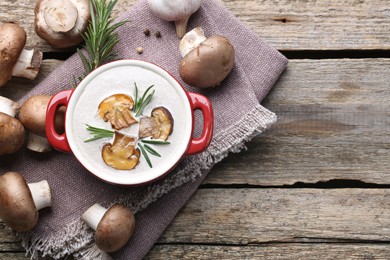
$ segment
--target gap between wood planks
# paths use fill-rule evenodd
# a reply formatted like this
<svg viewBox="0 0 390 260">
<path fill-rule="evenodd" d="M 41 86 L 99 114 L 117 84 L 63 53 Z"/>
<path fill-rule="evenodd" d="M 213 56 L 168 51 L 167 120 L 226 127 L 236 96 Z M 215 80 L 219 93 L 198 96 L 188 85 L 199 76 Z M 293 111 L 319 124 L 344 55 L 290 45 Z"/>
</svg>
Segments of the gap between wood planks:
<svg viewBox="0 0 390 260">
<path fill-rule="evenodd" d="M 390 50 L 372 49 L 374 50 L 298 50 L 281 50 L 279 51 L 289 59 L 341 59 L 345 58 L 350 59 L 356 59 L 379 58 L 390 58 Z M 42 59 L 49 59 L 66 60 L 76 52 L 76 50 L 72 51 L 54 52 L 45 52 Z"/>
<path fill-rule="evenodd" d="M 280 52 L 289 59 L 341 59 L 345 58 L 350 59 L 356 59 L 379 58 L 390 58 L 390 50 L 371 49 L 373 50 L 304 50 L 300 51 L 290 50 L 283 50 Z"/>
<path fill-rule="evenodd" d="M 289 240 L 276 240 L 260 242 L 248 242 L 247 244 L 221 243 L 208 243 L 174 242 L 158 242 L 154 245 L 175 246 L 198 246 L 196 247 L 205 246 L 232 247 L 240 247 L 263 246 L 274 245 L 272 246 L 279 245 L 285 245 L 289 244 L 290 245 L 319 244 L 347 245 L 349 244 L 353 245 L 360 244 L 364 245 L 366 244 L 385 245 L 389 245 L 390 241 L 367 240 L 347 239 L 341 239 L 331 238 L 327 239 L 323 238 L 299 237 L 294 237 Z"/>
<path fill-rule="evenodd" d="M 278 189 L 284 189 L 282 188 L 291 189 L 313 188 L 322 189 L 336 189 L 355 188 L 378 189 L 390 189 L 390 184 L 381 184 L 369 183 L 358 180 L 338 179 L 333 179 L 328 181 L 321 181 L 314 183 L 309 183 L 297 182 L 291 185 L 262 185 L 240 184 L 202 184 L 199 189 L 245 189 L 256 188 L 256 189 L 260 188 L 264 189 L 268 188 L 273 189 L 277 188 Z"/>
</svg>

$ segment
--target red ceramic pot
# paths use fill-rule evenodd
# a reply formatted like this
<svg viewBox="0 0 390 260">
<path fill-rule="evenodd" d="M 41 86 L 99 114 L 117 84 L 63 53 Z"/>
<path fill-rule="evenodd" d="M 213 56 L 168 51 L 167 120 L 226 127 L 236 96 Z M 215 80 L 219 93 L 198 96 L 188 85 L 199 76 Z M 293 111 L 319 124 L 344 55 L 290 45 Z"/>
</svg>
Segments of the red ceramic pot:
<svg viewBox="0 0 390 260">
<path fill-rule="evenodd" d="M 55 149 L 65 152 L 72 152 L 84 167 L 95 176 L 109 183 L 121 185 L 139 185 L 148 183 L 160 178 L 172 170 L 184 156 L 199 153 L 205 150 L 211 142 L 213 127 L 213 110 L 210 102 L 205 96 L 185 91 L 178 81 L 162 68 L 151 63 L 135 60 L 121 60 L 109 63 L 100 67 L 88 75 L 75 89 L 63 91 L 53 96 L 48 105 L 46 131 L 49 142 Z M 155 86 L 151 89 L 155 91 L 151 102 L 143 109 L 143 116 L 150 116 L 152 108 L 163 106 L 170 111 L 174 122 L 173 131 L 167 140 L 170 144 L 160 145 L 151 145 L 162 157 L 158 157 L 148 153 L 152 166 L 150 168 L 142 152 L 138 165 L 132 170 L 118 170 L 107 165 L 102 158 L 102 149 L 105 144 L 112 142 L 112 138 L 105 138 L 90 142 L 84 142 L 92 136 L 86 128 L 86 124 L 105 129 L 113 130 L 109 122 L 104 122 L 97 112 L 99 105 L 106 97 L 116 94 L 125 94 L 135 98 L 135 83 L 137 85 L 138 93 L 140 97 L 151 84 Z M 61 134 L 57 133 L 54 126 L 55 112 L 62 106 L 66 106 L 65 125 L 65 133 Z M 193 138 L 194 122 L 194 110 L 200 110 L 203 115 L 203 131 L 199 138 Z M 138 136 L 138 123 L 117 131 L 127 135 Z"/>
</svg>

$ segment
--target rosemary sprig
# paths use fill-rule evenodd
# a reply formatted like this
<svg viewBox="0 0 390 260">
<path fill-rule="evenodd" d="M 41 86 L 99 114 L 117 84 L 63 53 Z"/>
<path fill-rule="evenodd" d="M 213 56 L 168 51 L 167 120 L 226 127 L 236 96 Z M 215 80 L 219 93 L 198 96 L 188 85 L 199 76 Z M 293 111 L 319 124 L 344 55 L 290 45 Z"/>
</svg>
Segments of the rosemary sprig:
<svg viewBox="0 0 390 260">
<path fill-rule="evenodd" d="M 135 100 L 133 107 L 133 111 L 136 111 L 137 110 L 138 100 L 138 88 L 136 82 L 134 82 L 134 86 L 135 88 L 134 93 L 135 91 L 134 95 L 135 97 L 134 101 Z"/>
<path fill-rule="evenodd" d="M 115 132 L 111 130 L 104 129 L 91 126 L 87 124 L 87 130 L 91 132 L 89 133 L 94 136 L 93 137 L 89 139 L 83 141 L 85 142 L 89 142 L 104 138 L 112 138 Z"/>
<path fill-rule="evenodd" d="M 85 42 L 86 56 L 79 48 L 77 51 L 82 61 L 85 70 L 84 74 L 76 79 L 76 77 L 73 78 L 73 87 L 77 87 L 77 80 L 80 81 L 87 75 L 95 69 L 107 62 L 115 59 L 116 55 L 113 49 L 119 40 L 118 35 L 115 30 L 126 23 L 128 21 L 121 21 L 113 24 L 113 19 L 111 16 L 112 11 L 118 0 L 110 0 L 107 4 L 106 0 L 90 0 L 91 21 L 87 28 L 86 32 L 82 34 L 82 36 Z"/>
<path fill-rule="evenodd" d="M 144 156 L 146 161 L 151 169 L 152 168 L 153 168 L 151 161 L 146 151 L 145 152 L 145 148 L 140 144 L 138 144 L 139 148 L 140 148 L 141 152 Z"/>
<path fill-rule="evenodd" d="M 145 144 L 144 147 L 146 151 L 155 156 L 160 157 L 161 157 L 161 155 L 151 147 L 149 145 Z"/>
<path fill-rule="evenodd" d="M 148 95 L 147 95 L 150 90 L 155 86 L 153 85 L 149 86 L 144 93 L 141 98 L 138 98 L 138 88 L 136 83 L 134 83 L 135 87 L 135 100 L 133 108 L 134 113 L 136 113 L 136 117 L 139 117 L 142 113 L 143 109 L 149 104 L 155 92 L 155 90 L 154 90 Z"/>
<path fill-rule="evenodd" d="M 162 145 L 170 144 L 171 143 L 167 141 L 153 140 L 141 140 L 141 142 L 149 144 L 153 144 Z"/>
</svg>

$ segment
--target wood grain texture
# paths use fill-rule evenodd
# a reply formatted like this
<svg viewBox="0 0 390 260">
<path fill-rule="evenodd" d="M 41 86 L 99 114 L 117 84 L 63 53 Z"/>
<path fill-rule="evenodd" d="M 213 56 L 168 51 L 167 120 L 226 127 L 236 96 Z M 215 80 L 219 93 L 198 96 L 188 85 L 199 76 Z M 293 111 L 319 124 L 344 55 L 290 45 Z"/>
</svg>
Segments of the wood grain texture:
<svg viewBox="0 0 390 260">
<path fill-rule="evenodd" d="M 188 245 L 157 245 L 150 251 L 144 260 L 163 259 L 239 259 L 270 259 L 274 260 L 291 259 L 319 259 L 323 260 L 346 259 L 384 259 L 389 259 L 390 253 L 389 245 L 373 245 L 351 244 L 330 244 L 320 243 L 316 244 L 282 243 L 278 244 L 251 246 L 236 246 Z"/>
<path fill-rule="evenodd" d="M 13 100 L 17 100 L 22 97 L 39 83 L 43 81 L 50 73 L 64 62 L 60 60 L 51 59 L 47 59 L 42 61 L 41 68 L 37 77 L 33 80 L 21 78 L 14 77 L 3 86 L 0 89 L 0 95 L 9 98 Z"/>
<path fill-rule="evenodd" d="M 0 253 L 0 259 L 5 260 L 19 260 L 23 259 L 27 260 L 31 258 L 28 257 L 24 255 L 26 254 L 23 252 L 10 252 L 6 253 Z"/>
<path fill-rule="evenodd" d="M 187 258 L 194 256 L 203 258 L 209 254 L 229 258 L 239 254 L 246 255 L 250 258 L 265 254 L 273 255 L 284 253 L 298 256 L 302 254 L 327 256 L 328 252 L 321 251 L 317 243 L 328 243 L 329 250 L 335 254 L 342 251 L 346 255 L 357 248 L 356 257 L 367 252 L 371 254 L 382 256 L 388 254 L 390 249 L 387 245 L 390 239 L 389 231 L 390 221 L 390 189 L 331 189 L 327 190 L 317 189 L 199 189 L 174 220 L 159 240 L 159 245 L 153 249 L 150 257 L 160 251 L 164 260 L 164 253 L 180 254 L 184 257 L 187 253 Z M 0 228 L 1 245 L 0 252 L 16 251 L 22 249 L 16 244 L 17 240 L 8 234 L 9 230 Z M 180 244 L 187 244 L 191 245 L 190 249 L 184 251 Z M 305 243 L 304 248 L 297 247 L 296 243 Z M 281 243 L 286 248 L 278 249 Z M 333 249 L 334 243 L 340 243 Z M 219 247 L 224 250 L 218 252 Z M 216 250 L 212 245 L 218 246 Z"/>
<path fill-rule="evenodd" d="M 245 24 L 272 46 L 280 50 L 324 50 L 367 49 L 390 49 L 390 43 L 388 35 L 390 28 L 389 18 L 390 14 L 389 4 L 387 0 L 346 0 L 340 1 L 336 0 L 326 1 L 311 0 L 305 1 L 280 0 L 276 1 L 268 0 L 223 0 L 228 9 Z M 17 1 L 13 0 L 0 0 L 0 16 L 2 21 L 17 21 L 24 27 L 28 35 L 28 46 L 35 47 L 45 51 L 53 51 L 53 49 L 37 36 L 34 30 L 34 8 L 36 0 Z M 119 0 L 113 15 L 117 16 L 130 8 L 137 0 Z"/>
<path fill-rule="evenodd" d="M 320 241 L 337 242 L 359 241 L 364 242 L 390 242 L 390 189 L 200 189 L 181 211 L 158 241 L 162 243 L 167 243 L 229 245 L 246 245 L 281 242 L 316 242 Z"/>
<path fill-rule="evenodd" d="M 287 69 L 268 96 L 263 105 L 278 114 L 278 122 L 264 134 L 259 136 L 248 144 L 248 150 L 238 154 L 232 154 L 225 161 L 214 168 L 204 183 L 213 184 L 287 185 L 300 182 L 313 183 L 338 179 L 357 180 L 369 183 L 390 184 L 390 169 L 389 165 L 390 151 L 390 116 L 390 92 L 388 74 L 390 67 L 390 59 L 363 59 L 345 60 L 291 60 Z"/>
<path fill-rule="evenodd" d="M 205 183 L 210 184 L 290 185 L 298 182 L 311 183 L 340 179 L 356 180 L 379 184 L 390 184 L 390 170 L 388 160 L 390 153 L 389 129 L 390 94 L 388 74 L 390 67 L 390 59 L 359 59 L 351 60 L 338 60 L 291 60 L 287 69 L 263 103 L 264 106 L 277 113 L 279 121 L 271 129 L 248 144 L 248 150 L 238 154 L 232 154 L 224 162 L 217 165 L 208 176 Z M 63 61 L 45 60 L 38 78 L 33 81 L 14 78 L 0 89 L 0 94 L 16 100 L 41 81 Z"/>
<path fill-rule="evenodd" d="M 390 94 L 389 81 L 390 59 L 359 59 L 313 60 L 291 60 L 289 66 L 262 105 L 278 114 L 278 122 L 265 133 L 248 143 L 248 150 L 238 154 L 233 154 L 215 167 L 206 179 L 203 186 L 181 211 L 145 259 L 376 259 L 390 259 L 390 217 L 390 169 L 388 161 L 390 153 Z M 285 0 L 223 0 L 228 9 L 245 24 L 272 46 L 280 50 L 389 50 L 390 9 L 388 0 L 299 1 Z M 38 78 L 33 81 L 14 78 L 0 90 L 0 94 L 13 99 L 19 99 L 62 63 L 56 56 L 60 57 L 62 52 L 73 53 L 75 49 L 61 50 L 53 49 L 36 35 L 33 24 L 35 0 L 18 1 L 12 0 L 0 0 L 0 21 L 18 21 L 27 31 L 28 39 L 27 46 L 39 48 L 55 58 L 45 60 Z M 0 221 L 0 259 L 27 259 L 19 239 Z M 384 185 L 380 189 L 362 188 L 322 189 L 279 187 L 299 183 L 315 183 L 341 179 L 346 180 L 343 184 L 347 188 L 351 180 Z M 119 0 L 113 14 L 118 16 L 130 8 L 137 0 Z"/>
</svg>

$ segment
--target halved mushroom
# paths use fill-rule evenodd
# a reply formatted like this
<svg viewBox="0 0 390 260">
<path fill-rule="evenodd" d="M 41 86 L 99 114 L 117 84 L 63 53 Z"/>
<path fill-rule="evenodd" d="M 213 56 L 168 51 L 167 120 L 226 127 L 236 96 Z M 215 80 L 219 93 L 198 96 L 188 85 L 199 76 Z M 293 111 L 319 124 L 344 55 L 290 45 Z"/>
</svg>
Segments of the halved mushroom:
<svg viewBox="0 0 390 260">
<path fill-rule="evenodd" d="M 145 117 L 140 119 L 139 138 L 143 138 L 150 137 L 156 139 L 167 140 L 169 136 L 173 131 L 174 121 L 172 116 L 168 109 L 164 107 L 155 107 L 151 113 L 151 117 Z"/>
<path fill-rule="evenodd" d="M 139 161 L 140 153 L 139 149 L 135 148 L 136 143 L 136 139 L 133 137 L 127 136 L 119 132 L 115 132 L 114 140 L 113 144 L 108 143 L 103 146 L 102 153 L 102 157 L 105 163 L 109 166 L 115 169 L 122 170 L 129 170 L 135 168 Z"/>
<path fill-rule="evenodd" d="M 56 0 L 38 0 L 35 9 L 35 28 L 36 32 L 40 37 L 48 42 L 52 46 L 56 48 L 65 48 L 74 46 L 82 42 L 83 39 L 81 35 L 86 31 L 91 15 L 88 0 L 64 0 L 60 1 Z"/>
<path fill-rule="evenodd" d="M 213 87 L 218 86 L 227 76 L 233 68 L 234 60 L 234 48 L 230 41 L 225 36 L 216 35 L 206 38 L 203 31 L 199 26 L 186 34 L 180 42 L 180 52 L 183 58 L 180 63 L 179 74 L 183 81 L 190 85 L 202 88 Z"/>
<path fill-rule="evenodd" d="M 131 109 L 133 108 L 134 103 L 133 98 L 129 96 L 124 94 L 115 94 L 106 98 L 100 103 L 98 108 L 98 112 L 100 116 L 105 122 L 109 121 L 114 129 L 119 130 L 128 127 L 133 124 L 137 122 L 133 117 L 131 113 Z"/>
</svg>

